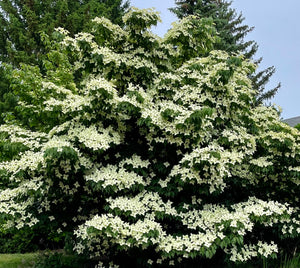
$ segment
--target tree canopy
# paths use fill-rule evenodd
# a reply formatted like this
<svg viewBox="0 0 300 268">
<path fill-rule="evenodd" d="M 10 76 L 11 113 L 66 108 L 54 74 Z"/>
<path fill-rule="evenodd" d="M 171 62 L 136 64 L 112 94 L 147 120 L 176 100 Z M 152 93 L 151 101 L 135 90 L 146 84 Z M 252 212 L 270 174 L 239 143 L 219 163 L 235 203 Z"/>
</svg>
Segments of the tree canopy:
<svg viewBox="0 0 300 268">
<path fill-rule="evenodd" d="M 39 58 L 43 53 L 45 48 L 41 38 L 41 33 L 51 35 L 55 27 L 62 27 L 66 29 L 73 35 L 89 28 L 91 19 L 97 16 L 103 16 L 108 18 L 115 23 L 122 23 L 122 17 L 129 5 L 128 0 L 124 4 L 122 0 L 105 1 L 107 0 L 60 0 L 56 1 L 46 0 L 5 0 L 0 2 L 0 61 L 10 63 L 17 66 L 21 63 L 36 63 Z"/>
<path fill-rule="evenodd" d="M 123 16 L 124 28 L 104 18 L 94 18 L 92 30 L 73 35 L 63 28 L 57 29 L 48 59 L 43 66 L 21 64 L 20 68 L 6 67 L 8 80 L 19 99 L 14 111 L 7 116 L 5 124 L 0 126 L 1 150 L 0 223 L 2 232 L 31 232 L 32 244 L 43 239 L 61 246 L 67 236 L 76 252 L 102 262 L 121 262 L 131 257 L 133 262 L 139 261 L 146 265 L 171 265 L 192 260 L 201 261 L 218 256 L 222 261 L 243 262 L 253 258 L 275 257 L 281 250 L 294 247 L 300 234 L 299 204 L 300 166 L 300 133 L 279 120 L 278 111 L 273 107 L 253 106 L 256 93 L 248 76 L 255 71 L 255 65 L 243 57 L 212 50 L 217 35 L 211 19 L 192 17 L 182 18 L 162 39 L 151 33 L 150 29 L 159 19 L 159 15 L 151 10 L 132 9 Z"/>
<path fill-rule="evenodd" d="M 55 1 L 49 0 L 4 0 L 0 2 L 0 116 L 0 124 L 4 119 L 2 114 L 9 112 L 15 106 L 18 97 L 9 87 L 9 83 L 6 79 L 3 63 L 9 63 L 17 67 L 22 63 L 31 64 L 39 64 L 41 68 L 43 65 L 42 61 L 47 58 L 47 42 L 45 42 L 52 33 L 56 27 L 62 27 L 68 30 L 72 36 L 91 27 L 91 19 L 97 16 L 104 16 L 116 23 L 122 24 L 122 17 L 129 6 L 129 1 L 113 0 L 109 1 L 103 0 L 59 0 Z"/>
<path fill-rule="evenodd" d="M 175 2 L 177 7 L 169 9 L 181 19 L 182 18 L 191 15 L 196 15 L 202 18 L 212 18 L 219 35 L 219 42 L 215 42 L 215 49 L 225 50 L 229 53 L 235 53 L 239 54 L 241 53 L 248 59 L 253 59 L 258 49 L 258 44 L 253 40 L 245 41 L 245 38 L 249 32 L 251 32 L 254 28 L 247 25 L 243 24 L 245 18 L 243 17 L 242 13 L 237 14 L 236 10 L 231 7 L 232 1 L 220 0 L 180 0 Z M 255 105 L 259 105 L 266 101 L 271 99 L 276 94 L 280 87 L 280 84 L 272 89 L 266 90 L 265 88 L 271 77 L 275 72 L 274 66 L 250 75 L 255 90 L 257 90 Z M 256 64 L 260 64 L 262 57 L 256 61 Z"/>
</svg>

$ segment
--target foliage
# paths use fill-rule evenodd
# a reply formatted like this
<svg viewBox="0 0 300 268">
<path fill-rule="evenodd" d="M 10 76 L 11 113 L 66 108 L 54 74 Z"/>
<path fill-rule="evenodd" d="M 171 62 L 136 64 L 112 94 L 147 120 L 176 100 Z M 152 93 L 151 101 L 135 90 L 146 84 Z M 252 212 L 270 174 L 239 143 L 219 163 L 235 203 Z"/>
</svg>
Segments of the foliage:
<svg viewBox="0 0 300 268">
<path fill-rule="evenodd" d="M 16 232 L 11 232 L 8 230 L 3 230 L 0 234 L 0 252 L 3 253 L 19 253 L 30 252 L 34 252 L 38 249 L 38 245 L 34 238 L 36 237 L 35 231 L 31 228 L 25 228 Z"/>
<path fill-rule="evenodd" d="M 282 259 L 280 266 L 280 268 L 288 268 L 299 267 L 300 265 L 300 255 L 298 252 L 298 255 L 288 258 L 287 255 L 286 255 L 284 259 Z"/>
<path fill-rule="evenodd" d="M 229 53 L 238 54 L 242 53 L 247 59 L 253 59 L 253 57 L 257 51 L 258 47 L 257 43 L 253 40 L 244 42 L 244 39 L 254 28 L 243 24 L 244 18 L 241 13 L 237 14 L 235 10 L 230 7 L 232 2 L 224 0 L 180 0 L 176 2 L 176 7 L 169 9 L 174 13 L 180 18 L 180 19 L 189 15 L 196 15 L 202 18 L 212 18 L 219 35 L 220 39 L 215 45 L 215 49 L 225 50 Z M 255 90 L 257 90 L 255 105 L 259 105 L 272 98 L 276 94 L 280 87 L 280 84 L 274 88 L 266 91 L 265 87 L 271 77 L 275 73 L 275 69 L 273 66 L 266 69 L 250 75 Z M 255 62 L 258 64 L 263 60 L 261 58 Z"/>
<path fill-rule="evenodd" d="M 64 0 L 55 1 L 45 0 L 41 1 L 31 0 L 27 1 L 15 0 L 6 0 L 0 2 L 0 62 L 10 62 L 17 67 L 20 63 L 35 63 L 45 48 L 41 39 L 41 33 L 51 35 L 55 27 L 62 27 L 69 30 L 72 35 L 90 28 L 90 20 L 97 16 L 104 16 L 111 19 L 114 23 L 122 23 L 121 18 L 128 6 L 128 1 L 122 4 L 122 0 L 107 1 L 103 0 L 63 1 Z"/>
<path fill-rule="evenodd" d="M 35 263 L 34 268 L 54 268 L 52 267 L 59 268 L 82 268 L 95 267 L 87 261 L 87 260 L 83 258 L 79 258 L 78 256 L 67 255 L 62 252 L 44 252 L 41 256 L 41 253 L 38 259 L 37 259 Z"/>
<path fill-rule="evenodd" d="M 104 0 L 56 0 L 58 1 L 46 0 L 41 1 L 33 0 L 5 0 L 0 2 L 0 115 L 11 110 L 16 104 L 18 96 L 9 88 L 9 82 L 5 77 L 5 69 L 2 63 L 10 63 L 18 68 L 21 63 L 42 65 L 42 60 L 47 58 L 48 49 L 48 45 L 47 41 L 56 27 L 62 27 L 68 30 L 72 35 L 85 30 L 91 27 L 91 19 L 97 16 L 104 16 L 111 19 L 115 23 L 122 23 L 122 16 L 128 8 L 130 2 L 119 0 L 108 1 Z M 0 116 L 0 124 L 4 121 Z"/>
<path fill-rule="evenodd" d="M 254 29 L 246 25 L 242 25 L 244 19 L 242 14 L 237 14 L 236 11 L 230 8 L 231 3 L 222 1 L 210 0 L 204 0 L 196 1 L 188 0 L 184 1 L 176 1 L 176 7 L 169 9 L 174 13 L 181 19 L 184 17 L 191 15 L 197 15 L 201 18 L 211 17 L 214 21 L 215 25 L 220 37 L 220 41 L 215 46 L 216 49 L 224 50 L 228 52 L 233 53 L 239 51 L 243 51 L 246 58 L 252 58 L 257 50 L 257 45 L 254 41 L 244 42 L 244 37 Z"/>
<path fill-rule="evenodd" d="M 278 112 L 274 107 L 254 106 L 255 94 L 248 76 L 256 70 L 254 64 L 240 56 L 233 56 L 223 51 L 212 51 L 216 36 L 211 20 L 188 17 L 175 24 L 162 40 L 148 30 L 160 20 L 158 14 L 150 10 L 133 9 L 123 17 L 123 28 L 104 18 L 95 18 L 93 30 L 71 36 L 66 29 L 59 28 L 48 59 L 44 62 L 45 76 L 38 66 L 21 65 L 18 70 L 6 65 L 6 76 L 19 99 L 13 112 L 5 116 L 7 122 L 0 126 L 1 144 L 21 151 L 4 153 L 0 165 L 2 184 L 0 198 L 1 228 L 17 233 L 24 228 L 32 228 L 38 238 L 61 246 L 72 232 L 74 241 L 68 242 L 76 253 L 102 262 L 121 261 L 138 255 L 137 263 L 149 265 L 170 265 L 213 258 L 240 263 L 250 259 L 275 257 L 278 251 L 286 249 L 285 241 L 291 246 L 299 239 L 300 227 L 299 214 L 300 156 L 299 131 L 280 122 Z"/>
</svg>

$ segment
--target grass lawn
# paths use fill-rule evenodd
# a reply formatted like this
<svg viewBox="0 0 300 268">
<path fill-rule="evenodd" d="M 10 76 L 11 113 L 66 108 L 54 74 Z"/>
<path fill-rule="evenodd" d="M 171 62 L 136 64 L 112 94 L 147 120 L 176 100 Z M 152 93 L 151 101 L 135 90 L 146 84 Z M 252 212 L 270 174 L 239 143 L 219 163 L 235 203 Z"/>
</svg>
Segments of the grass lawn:
<svg viewBox="0 0 300 268">
<path fill-rule="evenodd" d="M 67 255 L 61 250 L 58 251 L 42 251 L 33 253 L 19 254 L 0 254 L 0 268 L 31 268 L 35 267 L 35 264 L 38 264 L 38 267 L 43 267 L 39 265 L 46 265 L 46 267 L 64 267 L 77 268 L 92 267 L 88 264 L 85 264 L 86 260 L 77 256 L 71 255 Z M 46 263 L 43 262 L 46 261 Z"/>
<path fill-rule="evenodd" d="M 32 268 L 37 260 L 42 257 L 41 252 L 36 253 L 16 254 L 0 254 L 0 268 Z M 259 267 L 264 268 L 300 268 L 300 255 L 298 254 L 291 259 L 286 258 L 282 258 L 278 260 L 273 262 L 269 261 L 265 263 L 261 262 L 255 266 L 249 264 L 237 265 L 232 264 L 228 266 L 223 266 L 230 268 L 255 268 Z M 56 267 L 70 267 L 74 268 L 85 267 L 91 267 L 90 265 L 86 265 L 77 257 L 69 255 L 62 255 L 62 258 L 64 265 L 59 265 Z M 51 266 L 46 266 L 49 267 Z"/>
<path fill-rule="evenodd" d="M 40 255 L 37 253 L 28 253 L 26 254 L 0 254 L 0 268 L 32 268 L 34 265 L 35 261 L 38 257 Z"/>
</svg>

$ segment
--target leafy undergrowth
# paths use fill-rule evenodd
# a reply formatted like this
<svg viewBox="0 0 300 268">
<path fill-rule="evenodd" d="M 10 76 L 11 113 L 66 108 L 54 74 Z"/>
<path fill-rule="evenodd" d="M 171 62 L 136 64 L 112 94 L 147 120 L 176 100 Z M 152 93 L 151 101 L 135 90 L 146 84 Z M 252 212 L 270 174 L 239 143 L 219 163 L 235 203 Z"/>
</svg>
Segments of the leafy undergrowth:
<svg viewBox="0 0 300 268">
<path fill-rule="evenodd" d="M 43 252 L 40 256 L 38 260 L 36 262 L 34 268 L 94 268 L 95 264 L 82 257 L 78 257 L 77 255 L 70 255 L 66 254 L 63 252 L 55 252 L 51 251 L 49 252 Z"/>
<path fill-rule="evenodd" d="M 280 268 L 295 268 L 300 267 L 300 253 L 299 253 L 295 256 L 290 258 L 286 256 L 285 257 L 281 259 Z M 270 265 L 269 267 L 271 267 Z"/>
</svg>

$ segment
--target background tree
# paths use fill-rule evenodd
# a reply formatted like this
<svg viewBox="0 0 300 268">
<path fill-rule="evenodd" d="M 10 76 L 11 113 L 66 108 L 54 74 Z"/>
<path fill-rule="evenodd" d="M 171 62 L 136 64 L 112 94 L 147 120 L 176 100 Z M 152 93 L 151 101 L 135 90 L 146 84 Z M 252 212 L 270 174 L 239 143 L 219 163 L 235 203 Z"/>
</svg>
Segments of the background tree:
<svg viewBox="0 0 300 268">
<path fill-rule="evenodd" d="M 213 19 L 217 30 L 219 34 L 220 40 L 219 42 L 215 44 L 215 49 L 219 49 L 224 50 L 230 53 L 242 53 L 247 58 L 253 60 L 258 48 L 257 43 L 253 40 L 245 42 L 244 39 L 248 33 L 252 31 L 254 28 L 247 25 L 243 25 L 244 18 L 241 13 L 237 14 L 235 10 L 230 7 L 232 2 L 221 0 L 175 0 L 176 7 L 169 9 L 181 19 L 182 18 L 192 14 L 197 15 L 201 18 L 208 17 L 214 18 Z M 265 87 L 272 75 L 274 74 L 275 70 L 274 65 L 264 70 L 251 75 L 251 79 L 253 83 L 254 88 L 258 93 L 256 96 L 256 106 L 272 98 L 276 94 L 280 87 L 280 83 L 274 89 L 265 90 Z M 262 61 L 262 57 L 255 61 L 257 65 Z"/>
<path fill-rule="evenodd" d="M 42 59 L 45 59 L 46 47 L 41 35 L 51 35 L 55 27 L 62 27 L 70 32 L 71 36 L 90 27 L 91 19 L 97 16 L 103 16 L 109 18 L 115 23 L 122 24 L 122 16 L 129 7 L 129 1 L 117 0 L 60 0 L 56 1 L 48 0 L 4 0 L 0 2 L 0 114 L 3 114 L 16 104 L 16 96 L 9 88 L 8 82 L 6 81 L 3 63 L 8 63 L 19 68 L 20 63 L 33 64 L 37 63 L 42 67 Z M 3 115 L 0 119 L 0 124 L 4 120 Z"/>
<path fill-rule="evenodd" d="M 33 246 L 42 239 L 59 247 L 65 246 L 66 237 L 77 254 L 84 254 L 93 260 L 114 261 L 124 267 L 125 260 L 137 267 L 181 264 L 188 268 L 192 262 L 208 267 L 223 267 L 225 261 L 245 262 L 253 258 L 270 258 L 282 251 L 293 252 L 298 247 L 300 231 L 299 207 L 300 153 L 300 131 L 281 122 L 276 108 L 260 105 L 253 108 L 254 92 L 248 75 L 255 71 L 255 65 L 241 56 L 231 55 L 222 50 L 212 51 L 216 33 L 211 19 L 185 18 L 173 25 L 163 39 L 151 33 L 150 29 L 159 19 L 158 14 L 150 10 L 133 9 L 124 16 L 124 28 L 104 18 L 95 18 L 92 30 L 71 37 L 63 28 L 58 30 L 44 70 L 37 65 L 22 65 L 18 68 L 7 67 L 7 76 L 19 99 L 12 119 L 0 126 L 1 155 L 0 170 L 0 231 L 12 234 L 27 233 Z"/>
<path fill-rule="evenodd" d="M 40 56 L 44 51 L 44 45 L 41 39 L 41 33 L 51 35 L 55 27 L 62 27 L 70 32 L 72 36 L 77 33 L 88 29 L 93 18 L 97 16 L 103 16 L 108 18 L 118 24 L 122 23 L 122 16 L 129 6 L 129 2 L 122 3 L 124 0 L 114 0 L 110 1 L 102 0 L 60 0 L 56 1 L 44 0 L 4 0 L 0 2 L 0 61 L 10 63 L 17 67 L 21 63 L 36 63 Z"/>
</svg>

